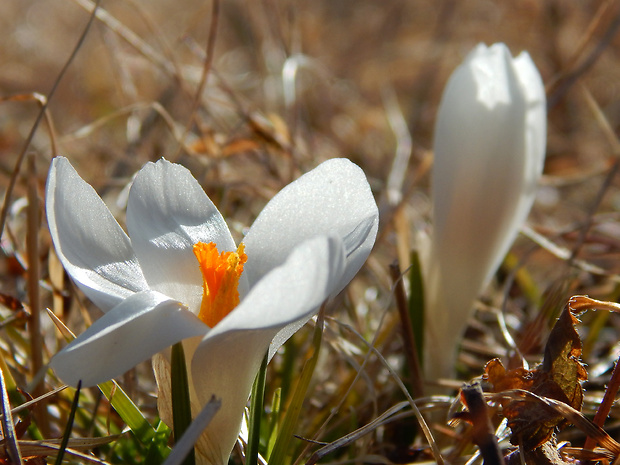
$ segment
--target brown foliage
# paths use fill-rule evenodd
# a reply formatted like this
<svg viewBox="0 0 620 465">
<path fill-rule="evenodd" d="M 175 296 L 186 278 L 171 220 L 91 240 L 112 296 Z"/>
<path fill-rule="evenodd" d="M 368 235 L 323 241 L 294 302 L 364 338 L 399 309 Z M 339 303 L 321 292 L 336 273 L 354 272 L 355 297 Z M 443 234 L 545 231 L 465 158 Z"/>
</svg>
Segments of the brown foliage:
<svg viewBox="0 0 620 465">
<path fill-rule="evenodd" d="M 483 377 L 491 383 L 495 392 L 517 389 L 526 390 L 540 396 L 560 401 L 580 411 L 583 400 L 583 389 L 581 383 L 587 379 L 587 372 L 580 360 L 582 344 L 574 325 L 579 322 L 576 316 L 592 301 L 586 297 L 576 296 L 569 300 L 553 328 L 545 347 L 543 362 L 532 370 L 521 368 L 506 370 L 499 359 L 494 359 L 487 363 Z M 512 442 L 519 443 L 527 449 L 535 449 L 549 440 L 555 429 L 564 427 L 567 423 L 564 417 L 554 410 L 535 402 L 511 400 L 505 400 L 502 405 L 504 414 L 513 433 Z"/>
</svg>

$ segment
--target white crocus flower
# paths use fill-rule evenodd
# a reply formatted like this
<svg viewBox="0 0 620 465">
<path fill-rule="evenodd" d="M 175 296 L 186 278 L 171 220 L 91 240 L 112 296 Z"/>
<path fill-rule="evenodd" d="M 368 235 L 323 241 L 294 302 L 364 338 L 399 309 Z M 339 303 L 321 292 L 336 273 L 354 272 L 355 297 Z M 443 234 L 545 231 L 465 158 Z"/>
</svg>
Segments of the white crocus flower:
<svg viewBox="0 0 620 465">
<path fill-rule="evenodd" d="M 496 44 L 488 48 L 480 43 L 450 77 L 440 104 L 434 138 L 434 165 L 432 171 L 433 228 L 429 255 L 423 258 L 425 277 L 425 372 L 429 379 L 453 375 L 456 346 L 464 330 L 475 300 L 500 265 L 528 214 L 533 202 L 537 185 L 543 169 L 546 140 L 546 98 L 541 76 L 526 51 L 514 59 L 504 44 Z"/>
<path fill-rule="evenodd" d="M 90 386 L 113 378 L 179 341 L 184 341 L 193 411 L 197 412 L 214 394 L 223 404 L 197 445 L 202 463 L 225 464 L 239 432 L 242 415 L 255 375 L 268 350 L 270 358 L 281 344 L 310 318 L 325 300 L 341 291 L 363 265 L 374 243 L 378 225 L 378 211 L 363 171 L 346 159 L 331 159 L 287 186 L 266 205 L 237 249 L 222 216 L 187 169 L 164 160 L 145 165 L 135 177 L 127 200 L 127 236 L 92 187 L 80 178 L 66 158 L 54 158 L 47 181 L 47 217 L 54 245 L 66 270 L 80 288 L 105 314 L 50 362 L 59 377 L 68 384 Z M 155 366 L 162 400 L 169 400 L 169 364 L 166 356 L 160 356 Z M 169 417 L 169 405 L 160 401 L 162 417 Z"/>
</svg>

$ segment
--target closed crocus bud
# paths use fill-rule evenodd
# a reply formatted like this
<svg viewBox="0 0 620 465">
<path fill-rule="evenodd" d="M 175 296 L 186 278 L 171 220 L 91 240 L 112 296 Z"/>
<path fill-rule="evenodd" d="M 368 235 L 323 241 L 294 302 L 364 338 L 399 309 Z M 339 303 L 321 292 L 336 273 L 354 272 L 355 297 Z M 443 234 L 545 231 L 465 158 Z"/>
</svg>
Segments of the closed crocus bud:
<svg viewBox="0 0 620 465">
<path fill-rule="evenodd" d="M 450 77 L 440 103 L 434 138 L 434 165 L 432 171 L 433 229 L 430 241 L 430 251 L 424 261 L 425 293 L 425 370 L 427 379 L 453 376 L 456 348 L 471 314 L 474 301 L 500 265 L 526 218 L 534 200 L 537 184 L 543 170 L 546 139 L 546 98 L 541 76 L 526 51 L 514 59 L 505 45 L 500 43 L 488 47 L 480 43 Z"/>
</svg>

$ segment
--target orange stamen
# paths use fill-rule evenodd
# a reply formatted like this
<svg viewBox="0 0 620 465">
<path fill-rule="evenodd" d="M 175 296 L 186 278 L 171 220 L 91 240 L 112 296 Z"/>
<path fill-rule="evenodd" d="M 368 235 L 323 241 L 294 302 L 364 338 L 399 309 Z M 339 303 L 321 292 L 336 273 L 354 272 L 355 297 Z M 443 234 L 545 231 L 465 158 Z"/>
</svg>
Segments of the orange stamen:
<svg viewBox="0 0 620 465">
<path fill-rule="evenodd" d="M 193 251 L 197 258 L 203 277 L 203 297 L 199 317 L 205 323 L 212 328 L 237 306 L 239 300 L 238 283 L 248 256 L 244 252 L 244 245 L 240 244 L 237 252 L 218 252 L 215 242 L 205 243 L 199 242 L 193 246 Z"/>
</svg>

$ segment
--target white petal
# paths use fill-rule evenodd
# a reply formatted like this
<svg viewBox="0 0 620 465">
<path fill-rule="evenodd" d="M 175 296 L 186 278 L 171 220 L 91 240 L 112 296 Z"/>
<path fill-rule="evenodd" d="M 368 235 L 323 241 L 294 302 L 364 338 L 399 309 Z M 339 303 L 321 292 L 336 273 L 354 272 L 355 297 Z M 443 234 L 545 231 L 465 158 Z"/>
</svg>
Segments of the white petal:
<svg viewBox="0 0 620 465">
<path fill-rule="evenodd" d="M 208 331 L 208 327 L 178 302 L 154 291 L 147 291 L 132 295 L 97 321 L 53 358 L 50 365 L 63 382 L 75 386 L 80 379 L 85 387 L 95 385 L 120 375 L 139 363 L 146 360 L 156 353 L 183 339 L 203 335 Z"/>
<path fill-rule="evenodd" d="M 163 465 L 177 465 L 185 463 L 186 456 L 193 450 L 203 431 L 211 422 L 213 417 L 219 409 L 220 405 L 218 399 L 212 399 L 200 412 L 185 431 L 180 439 L 176 443 L 173 449 L 166 459 Z M 201 463 L 197 456 L 196 462 Z"/>
<path fill-rule="evenodd" d="M 150 287 L 182 302 L 195 312 L 199 309 L 202 296 L 202 279 L 197 260 L 192 250 L 194 244 L 198 242 L 215 242 L 221 252 L 235 250 L 235 245 L 225 222 L 219 212 L 187 169 L 162 159 L 156 163 L 149 163 L 143 167 L 136 177 L 129 195 L 127 214 L 127 225 L 133 246 Z"/>
<path fill-rule="evenodd" d="M 533 203 L 538 181 L 543 171 L 545 158 L 547 126 L 546 97 L 544 85 L 540 74 L 530 56 L 527 52 L 523 52 L 513 60 L 513 66 L 518 78 L 527 103 L 528 109 L 526 119 L 526 163 L 524 174 L 527 183 L 526 188 L 527 194 L 522 196 L 518 211 L 515 215 L 519 224 L 526 218 Z"/>
<path fill-rule="evenodd" d="M 272 338 L 289 327 L 298 327 L 300 323 L 308 320 L 333 290 L 333 285 L 344 271 L 344 253 L 340 240 L 336 238 L 318 237 L 299 246 L 282 266 L 274 269 L 252 288 L 247 296 L 236 309 L 210 331 L 195 351 L 192 362 L 192 372 L 193 382 L 200 404 L 206 403 L 213 394 L 222 400 L 222 407 L 202 437 L 198 447 L 211 453 L 213 463 L 226 463 L 239 431 L 243 410 L 248 398 L 256 373 L 267 350 L 272 354 L 284 340 L 279 337 L 271 344 Z"/>
<path fill-rule="evenodd" d="M 57 157 L 52 162 L 47 180 L 46 193 L 46 211 L 50 231 L 58 256 L 68 273 L 88 297 L 105 312 L 136 292 L 144 291 L 148 287 L 133 251 L 129 239 L 93 188 L 81 179 L 67 159 L 63 157 Z"/>
<path fill-rule="evenodd" d="M 428 326 L 426 356 L 436 358 L 425 362 L 426 369 L 443 376 L 450 375 L 453 358 L 442 353 L 437 347 L 453 347 L 469 316 L 474 299 L 495 272 L 515 238 L 530 209 L 543 165 L 546 128 L 545 121 L 544 89 L 539 75 L 531 61 L 521 57 L 516 64 L 504 44 L 496 44 L 491 47 L 478 46 L 455 71 L 449 80 L 441 100 L 435 131 L 434 147 L 435 157 L 432 175 L 433 219 L 432 253 L 425 286 L 428 313 L 426 319 Z"/>
<path fill-rule="evenodd" d="M 301 242 L 318 235 L 333 234 L 341 238 L 345 247 L 347 259 L 345 272 L 335 287 L 335 292 L 339 292 L 353 277 L 364 263 L 374 244 L 378 226 L 378 209 L 363 171 L 356 165 L 346 159 L 333 159 L 325 162 L 284 188 L 267 204 L 254 223 L 244 240 L 248 261 L 245 268 L 251 286 L 274 267 L 284 262 L 289 253 Z"/>
</svg>

